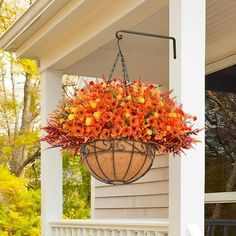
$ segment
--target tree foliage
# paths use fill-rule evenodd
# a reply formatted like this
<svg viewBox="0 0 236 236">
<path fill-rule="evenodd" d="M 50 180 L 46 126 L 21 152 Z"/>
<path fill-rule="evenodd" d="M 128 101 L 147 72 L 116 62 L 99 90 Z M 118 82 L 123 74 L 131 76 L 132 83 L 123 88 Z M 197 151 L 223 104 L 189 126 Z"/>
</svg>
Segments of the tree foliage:
<svg viewBox="0 0 236 236">
<path fill-rule="evenodd" d="M 6 167 L 0 167 L 0 235 L 13 236 L 36 236 L 40 235 L 40 190 L 35 190 L 27 189 L 27 183 L 25 179 L 14 176 L 9 171 Z"/>
<path fill-rule="evenodd" d="M 90 175 L 85 167 L 81 162 L 79 157 L 72 157 L 70 153 L 64 151 L 63 156 L 63 182 L 64 204 L 64 217 L 71 219 L 85 219 L 89 218 L 90 214 Z"/>
<path fill-rule="evenodd" d="M 34 61 L 26 59 L 18 59 L 12 54 L 0 50 L 0 131 L 0 138 L 2 142 L 2 146 L 0 148 L 0 164 L 9 164 L 11 172 L 18 176 L 23 176 L 24 174 L 25 167 L 35 161 L 40 155 L 39 148 L 38 129 L 39 131 L 39 77 L 36 64 Z M 0 20 L 0 34 L 9 28 L 9 27 L 19 16 L 25 9 L 28 4 L 26 0 L 22 5 L 16 3 L 16 1 L 7 0 L 1 1 L 0 8 L 1 15 Z"/>
</svg>

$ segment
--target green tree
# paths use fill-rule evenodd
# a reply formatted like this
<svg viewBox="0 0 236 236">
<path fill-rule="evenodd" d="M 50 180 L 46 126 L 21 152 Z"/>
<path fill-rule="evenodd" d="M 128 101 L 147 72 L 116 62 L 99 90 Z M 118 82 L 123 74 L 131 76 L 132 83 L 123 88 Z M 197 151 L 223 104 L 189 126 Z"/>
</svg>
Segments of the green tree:
<svg viewBox="0 0 236 236">
<path fill-rule="evenodd" d="M 86 219 L 90 217 L 90 175 L 85 167 L 81 162 L 79 156 L 73 157 L 69 152 L 63 152 L 63 178 L 64 210 L 64 217 L 71 219 Z"/>
<path fill-rule="evenodd" d="M 22 178 L 16 177 L 10 173 L 6 167 L 0 167 L 0 235 L 13 236 L 36 236 L 40 235 L 40 194 L 39 190 L 36 191 L 31 189 L 27 189 L 27 182 Z"/>
<path fill-rule="evenodd" d="M 0 122 L 0 138 L 2 142 L 2 146 L 0 148 L 0 153 L 1 163 L 4 164 L 9 163 L 11 172 L 18 176 L 24 176 L 25 167 L 34 162 L 40 155 L 38 134 L 39 126 L 39 98 L 38 94 L 39 86 L 39 76 L 37 71 L 37 67 L 34 61 L 25 59 L 18 59 L 12 54 L 0 50 Z M 6 0 L 0 2 L 0 10 L 1 14 L 0 21 L 0 35 L 10 27 L 10 26 L 26 8 L 27 4 L 20 5 L 15 3 L 15 1 Z M 18 92 L 22 90 L 23 96 Z"/>
</svg>

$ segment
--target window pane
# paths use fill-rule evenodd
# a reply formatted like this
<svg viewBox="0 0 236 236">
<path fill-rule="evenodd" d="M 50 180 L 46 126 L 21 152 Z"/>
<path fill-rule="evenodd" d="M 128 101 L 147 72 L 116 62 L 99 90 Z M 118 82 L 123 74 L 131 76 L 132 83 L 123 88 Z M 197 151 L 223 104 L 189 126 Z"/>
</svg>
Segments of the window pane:
<svg viewBox="0 0 236 236">
<path fill-rule="evenodd" d="M 236 163 L 235 165 L 236 157 L 236 93 L 230 93 L 207 90 L 206 93 L 206 113 L 205 111 L 206 119 L 206 190 L 205 188 L 206 193 L 215 192 L 236 191 Z"/>
<path fill-rule="evenodd" d="M 206 219 L 218 218 L 219 219 L 235 219 L 236 221 L 236 203 L 218 203 L 216 204 L 205 204 L 205 213 Z"/>
<path fill-rule="evenodd" d="M 228 204 L 206 204 L 205 207 L 205 213 L 206 217 L 205 224 L 205 235 L 208 236 L 223 236 L 221 235 L 230 236 L 235 236 L 236 230 L 236 203 L 232 203 Z"/>
</svg>

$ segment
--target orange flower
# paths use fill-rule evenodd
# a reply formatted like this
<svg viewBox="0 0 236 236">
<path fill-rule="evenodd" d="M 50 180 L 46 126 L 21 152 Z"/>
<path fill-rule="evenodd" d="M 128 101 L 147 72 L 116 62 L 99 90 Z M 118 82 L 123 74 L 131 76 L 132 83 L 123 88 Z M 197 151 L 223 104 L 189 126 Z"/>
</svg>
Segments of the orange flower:
<svg viewBox="0 0 236 236">
<path fill-rule="evenodd" d="M 123 120 L 118 114 L 114 121 L 114 125 L 117 126 L 117 125 L 121 126 L 123 122 Z"/>
<path fill-rule="evenodd" d="M 155 135 L 155 140 L 162 140 L 165 135 L 166 134 L 161 132 Z"/>
<path fill-rule="evenodd" d="M 129 111 L 133 110 L 131 109 L 134 108 L 134 106 L 132 102 L 129 102 L 125 103 L 125 108 Z"/>
<path fill-rule="evenodd" d="M 122 132 L 122 137 L 129 137 L 131 134 L 131 128 L 127 126 L 125 127 L 123 127 Z"/>
<path fill-rule="evenodd" d="M 75 126 L 77 127 L 73 127 L 72 129 L 72 133 L 75 137 L 76 136 L 82 137 L 84 134 L 84 128 L 80 126 Z"/>
<path fill-rule="evenodd" d="M 101 139 L 106 139 L 110 137 L 110 130 L 108 129 L 103 129 L 103 130 L 100 136 Z"/>
<path fill-rule="evenodd" d="M 139 120 L 138 116 L 133 116 L 132 118 L 131 116 L 130 122 L 130 126 L 133 127 L 139 127 L 140 125 L 140 118 Z"/>
<path fill-rule="evenodd" d="M 114 138 L 119 138 L 122 130 L 120 126 L 116 126 L 112 128 L 111 132 L 111 136 Z"/>
<path fill-rule="evenodd" d="M 86 114 L 85 109 L 83 107 L 79 107 L 77 110 L 77 114 L 79 119 L 83 120 Z"/>
<path fill-rule="evenodd" d="M 93 137 L 99 137 L 102 130 L 102 127 L 100 125 L 96 124 L 97 125 L 93 125 L 92 128 L 91 126 L 89 132 L 93 135 L 95 136 Z"/>
<path fill-rule="evenodd" d="M 143 141 L 149 141 L 151 138 L 151 136 L 146 133 L 141 136 L 141 137 Z"/>
<path fill-rule="evenodd" d="M 114 99 L 110 102 L 109 107 L 111 107 L 112 109 L 116 108 L 119 102 L 115 99 Z"/>
<path fill-rule="evenodd" d="M 97 110 L 101 112 L 105 112 L 106 111 L 106 107 L 103 103 L 99 103 L 97 106 Z"/>
<path fill-rule="evenodd" d="M 131 129 L 131 135 L 134 137 L 138 136 L 137 135 L 142 133 L 142 131 L 139 127 L 135 126 L 132 126 Z"/>
<path fill-rule="evenodd" d="M 107 122 L 111 121 L 113 117 L 113 113 L 111 112 L 105 112 L 102 116 L 103 120 L 106 122 Z"/>
<path fill-rule="evenodd" d="M 74 124 L 74 122 L 69 120 L 68 122 L 67 120 L 67 122 L 63 124 L 63 129 L 71 129 L 71 128 Z"/>
<path fill-rule="evenodd" d="M 153 127 L 156 126 L 157 126 L 157 118 L 155 117 L 150 117 L 148 120 L 148 125 Z"/>
</svg>

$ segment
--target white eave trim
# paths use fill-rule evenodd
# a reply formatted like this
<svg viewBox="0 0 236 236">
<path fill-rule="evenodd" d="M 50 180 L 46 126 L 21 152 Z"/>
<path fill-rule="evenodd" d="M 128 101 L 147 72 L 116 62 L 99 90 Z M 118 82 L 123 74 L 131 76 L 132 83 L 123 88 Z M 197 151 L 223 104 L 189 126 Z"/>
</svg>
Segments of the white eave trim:
<svg viewBox="0 0 236 236">
<path fill-rule="evenodd" d="M 236 64 L 236 52 L 233 53 L 217 59 L 211 62 L 207 62 L 206 65 L 206 75 L 210 74 L 223 69 Z"/>
<path fill-rule="evenodd" d="M 35 1 L 32 5 L 17 21 L 1 36 L 0 41 L 0 48 L 8 51 L 15 52 L 19 46 L 23 43 L 24 43 L 25 39 L 26 38 L 22 37 L 23 34 L 24 36 L 27 31 L 28 37 L 29 37 L 38 29 L 44 24 L 46 23 L 51 16 L 52 15 L 56 13 L 52 11 L 54 7 L 56 10 L 58 6 L 62 5 L 62 7 L 70 1 L 68 0 L 37 0 L 39 1 Z M 47 16 L 44 15 L 47 13 Z"/>
</svg>

